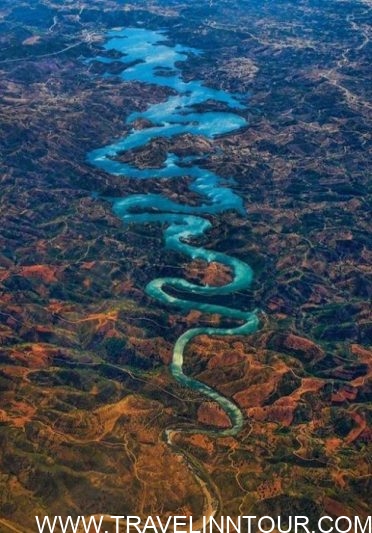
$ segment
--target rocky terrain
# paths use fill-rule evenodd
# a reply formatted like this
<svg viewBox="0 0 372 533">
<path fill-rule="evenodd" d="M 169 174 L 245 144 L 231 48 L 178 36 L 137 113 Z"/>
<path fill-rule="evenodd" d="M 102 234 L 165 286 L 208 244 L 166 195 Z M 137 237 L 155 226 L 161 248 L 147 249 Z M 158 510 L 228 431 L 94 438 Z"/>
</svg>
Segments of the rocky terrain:
<svg viewBox="0 0 372 533">
<path fill-rule="evenodd" d="M 369 64 L 368 3 L 331 1 L 319 8 L 319 2 L 200 2 L 195 6 L 175 0 L 146 2 L 146 7 L 120 2 L 13 2 L 5 0 L 0 10 L 0 189 L 0 530 L 32 531 L 34 514 L 189 514 L 201 515 L 205 496 L 185 458 L 198 463 L 219 496 L 220 514 L 291 514 L 368 515 L 371 490 L 372 368 L 370 186 L 368 175 L 371 107 L 367 81 Z M 220 317 L 191 312 L 186 317 L 149 300 L 143 289 L 155 277 L 174 275 L 216 286 L 229 282 L 232 273 L 215 263 L 187 262 L 183 256 L 162 249 L 162 229 L 156 224 L 124 226 L 112 213 L 107 197 L 157 191 L 185 203 L 198 204 L 198 196 L 188 190 L 187 168 L 183 179 L 137 182 L 100 173 L 86 162 L 87 152 L 125 134 L 125 116 L 165 98 L 167 89 L 120 81 L 112 63 L 109 76 L 101 77 L 102 64 L 86 61 L 99 54 L 107 29 L 138 24 L 169 29 L 167 39 L 201 49 L 204 53 L 183 67 L 184 79 L 203 79 L 205 84 L 243 94 L 249 127 L 211 142 L 188 135 L 172 141 L 175 154 L 199 153 L 198 164 L 234 181 L 234 188 L 245 199 L 246 219 L 232 211 L 212 218 L 213 228 L 202 246 L 234 255 L 254 267 L 255 280 L 251 290 L 224 298 L 224 304 L 244 309 L 260 308 L 261 330 L 250 337 L 197 337 L 187 349 L 185 371 L 234 400 L 246 414 L 245 428 L 236 438 L 177 433 L 178 453 L 167 445 L 163 432 L 168 428 L 224 428 L 230 421 L 216 404 L 175 384 L 168 370 L 174 342 L 187 328 L 221 324 Z M 147 169 L 161 166 L 169 145 L 161 138 L 144 149 L 121 157 Z"/>
</svg>

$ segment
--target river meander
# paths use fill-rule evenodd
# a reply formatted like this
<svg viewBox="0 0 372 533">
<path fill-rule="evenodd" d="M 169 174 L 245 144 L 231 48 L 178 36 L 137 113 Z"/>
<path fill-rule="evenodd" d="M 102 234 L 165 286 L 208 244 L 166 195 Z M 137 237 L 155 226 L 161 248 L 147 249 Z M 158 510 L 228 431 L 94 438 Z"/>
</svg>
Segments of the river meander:
<svg viewBox="0 0 372 533">
<path fill-rule="evenodd" d="M 108 63 L 120 61 L 124 64 L 120 76 L 125 83 L 133 81 L 165 87 L 171 89 L 171 95 L 163 102 L 149 106 L 145 111 L 131 113 L 125 121 L 128 127 L 138 119 L 145 119 L 147 126 L 143 129 L 132 128 L 126 136 L 107 146 L 94 150 L 88 154 L 89 162 L 107 173 L 137 180 L 172 178 L 176 179 L 187 174 L 192 180 L 190 189 L 204 199 L 198 206 L 180 204 L 160 194 L 137 194 L 122 198 L 111 199 L 114 213 L 126 224 L 156 222 L 165 223 L 164 242 L 165 248 L 178 251 L 190 258 L 219 263 L 228 266 L 233 274 L 231 282 L 223 286 L 198 285 L 178 277 L 166 277 L 154 279 L 146 287 L 147 294 L 161 303 L 175 307 L 182 311 L 198 310 L 204 313 L 214 313 L 241 321 L 241 325 L 229 328 L 204 327 L 189 329 L 175 343 L 170 370 L 175 379 L 185 387 L 196 389 L 219 404 L 231 420 L 231 427 L 218 431 L 218 435 L 236 435 L 242 428 L 244 417 L 237 405 L 207 385 L 183 373 L 183 355 L 188 342 L 200 335 L 247 335 L 258 329 L 258 318 L 255 311 L 250 312 L 214 304 L 178 298 L 168 293 L 167 287 L 182 290 L 185 295 L 223 296 L 248 288 L 252 281 L 252 271 L 249 265 L 231 256 L 190 244 L 190 240 L 205 235 L 212 226 L 206 215 L 215 215 L 234 208 L 241 216 L 245 215 L 242 198 L 227 185 L 228 180 L 196 165 L 197 156 L 180 157 L 170 152 L 161 168 L 140 168 L 118 160 L 117 156 L 129 150 L 143 147 L 156 138 L 171 138 L 183 134 L 201 135 L 209 139 L 238 130 L 247 125 L 246 120 L 238 113 L 245 108 L 237 95 L 207 87 L 200 81 L 183 81 L 179 65 L 192 54 L 200 54 L 197 50 L 179 45 L 174 46 L 168 45 L 164 32 L 135 28 L 110 31 L 104 50 L 123 54 L 114 58 L 109 54 L 96 57 L 97 62 Z M 227 111 L 200 111 L 200 104 L 211 101 L 225 104 Z"/>
</svg>

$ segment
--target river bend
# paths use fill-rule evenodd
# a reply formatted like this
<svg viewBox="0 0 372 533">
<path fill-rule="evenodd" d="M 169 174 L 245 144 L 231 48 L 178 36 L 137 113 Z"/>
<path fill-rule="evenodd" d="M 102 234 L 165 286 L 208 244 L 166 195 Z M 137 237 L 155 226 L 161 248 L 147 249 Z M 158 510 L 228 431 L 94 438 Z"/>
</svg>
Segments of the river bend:
<svg viewBox="0 0 372 533">
<path fill-rule="evenodd" d="M 245 109 L 238 96 L 205 86 L 201 81 L 184 81 L 179 66 L 193 54 L 200 54 L 197 50 L 179 45 L 173 46 L 167 44 L 165 32 L 142 29 L 141 27 L 110 31 L 104 50 L 123 54 L 119 59 L 101 55 L 94 59 L 105 64 L 120 61 L 124 64 L 120 77 L 125 82 L 132 81 L 155 85 L 171 89 L 171 95 L 163 102 L 149 106 L 145 111 L 131 113 L 125 122 L 131 129 L 127 135 L 111 144 L 91 151 L 88 155 L 88 161 L 96 167 L 110 174 L 137 180 L 171 178 L 176 179 L 186 175 L 192 179 L 190 190 L 198 194 L 202 201 L 198 206 L 180 204 L 160 194 L 137 194 L 122 198 L 111 199 L 114 213 L 125 223 L 165 222 L 164 241 L 165 248 L 177 251 L 191 258 L 223 264 L 231 269 L 232 281 L 222 286 L 198 285 L 179 277 L 166 277 L 154 279 L 146 286 L 146 293 L 158 302 L 175 307 L 182 311 L 197 310 L 239 320 L 241 325 L 229 328 L 204 327 L 189 329 L 175 343 L 170 369 L 174 378 L 184 386 L 196 390 L 218 403 L 230 419 L 231 426 L 216 432 L 219 436 L 234 435 L 242 429 L 244 418 L 238 406 L 211 387 L 183 373 L 183 361 L 185 348 L 190 341 L 200 335 L 216 336 L 246 335 L 258 330 L 258 314 L 206 302 L 188 300 L 186 295 L 217 296 L 227 295 L 248 288 L 252 281 L 252 270 L 249 265 L 229 255 L 193 245 L 192 241 L 205 235 L 211 227 L 211 223 L 205 215 L 215 215 L 234 208 L 240 215 L 245 215 L 242 198 L 228 186 L 228 180 L 222 178 L 213 172 L 196 165 L 197 156 L 179 157 L 170 152 L 161 168 L 143 169 L 118 160 L 117 156 L 129 150 L 143 147 L 156 138 L 171 138 L 184 134 L 200 135 L 212 140 L 218 135 L 228 134 L 246 126 L 246 121 L 238 112 Z M 213 101 L 225 104 L 227 111 L 200 111 L 200 105 L 208 101 Z M 167 292 L 166 287 L 182 290 L 186 299 L 173 296 Z M 138 119 L 146 119 L 145 129 L 136 129 L 130 126 Z M 169 429 L 167 435 L 169 443 L 174 430 Z"/>
</svg>

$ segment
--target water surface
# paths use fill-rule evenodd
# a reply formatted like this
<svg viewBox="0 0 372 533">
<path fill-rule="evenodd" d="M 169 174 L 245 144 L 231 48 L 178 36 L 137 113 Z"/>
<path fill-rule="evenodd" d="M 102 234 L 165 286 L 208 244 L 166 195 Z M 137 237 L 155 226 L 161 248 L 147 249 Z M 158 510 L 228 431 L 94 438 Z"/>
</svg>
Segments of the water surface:
<svg viewBox="0 0 372 533">
<path fill-rule="evenodd" d="M 138 194 L 112 200 L 114 213 L 126 224 L 156 222 L 165 223 L 164 247 L 180 252 L 190 258 L 223 264 L 232 269 L 232 281 L 221 287 L 194 284 L 182 278 L 172 277 L 157 278 L 149 283 L 146 288 L 147 294 L 161 303 L 173 306 L 182 311 L 198 310 L 204 313 L 211 313 L 240 320 L 241 326 L 229 328 L 200 327 L 187 330 L 177 341 L 174 347 L 171 371 L 175 379 L 187 387 L 197 390 L 217 402 L 229 416 L 231 427 L 218 432 L 219 435 L 237 434 L 243 426 L 243 415 L 237 405 L 207 385 L 183 373 L 183 359 L 186 346 L 194 338 L 200 335 L 242 335 L 254 332 L 258 326 L 257 312 L 249 312 L 206 302 L 197 302 L 187 299 L 187 293 L 209 296 L 227 295 L 251 286 L 253 273 L 249 265 L 229 255 L 190 244 L 191 239 L 204 236 L 211 227 L 211 223 L 205 216 L 234 209 L 241 215 L 245 215 L 242 198 L 231 188 L 227 186 L 227 180 L 196 164 L 197 156 L 179 157 L 170 152 L 161 168 L 141 169 L 114 159 L 119 155 L 129 150 L 143 147 L 156 138 L 171 138 L 184 134 L 201 135 L 211 140 L 217 136 L 235 131 L 247 125 L 245 118 L 239 112 L 245 109 L 237 95 L 207 87 L 200 81 L 183 81 L 180 65 L 192 55 L 200 54 L 197 50 L 179 45 L 167 44 L 165 33 L 141 28 L 128 28 L 110 31 L 105 47 L 105 51 L 114 51 L 123 54 L 119 59 L 123 64 L 121 79 L 126 82 L 132 81 L 160 86 L 171 90 L 171 94 L 163 102 L 149 106 L 145 111 L 130 114 L 125 123 L 129 126 L 138 119 L 145 119 L 149 126 L 139 130 L 132 128 L 126 136 L 104 147 L 94 150 L 88 154 L 88 162 L 110 174 L 138 180 L 171 178 L 176 179 L 186 175 L 193 179 L 189 189 L 201 196 L 201 202 L 197 207 L 178 203 L 160 194 Z M 225 104 L 226 111 L 200 111 L 200 105 L 208 101 L 213 101 Z M 167 286 L 184 291 L 185 299 L 170 295 L 167 291 Z M 118 59 L 99 55 L 95 60 L 108 64 Z"/>
</svg>

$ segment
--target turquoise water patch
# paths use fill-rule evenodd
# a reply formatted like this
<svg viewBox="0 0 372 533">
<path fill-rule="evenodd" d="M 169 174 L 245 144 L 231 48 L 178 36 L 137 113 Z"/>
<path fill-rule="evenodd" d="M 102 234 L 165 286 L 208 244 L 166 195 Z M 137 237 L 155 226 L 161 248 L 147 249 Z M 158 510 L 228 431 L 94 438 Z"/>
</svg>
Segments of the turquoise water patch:
<svg viewBox="0 0 372 533">
<path fill-rule="evenodd" d="M 119 57 L 96 56 L 95 60 L 104 64 L 120 61 L 124 65 L 119 77 L 126 82 L 138 82 L 172 89 L 174 93 L 164 101 L 150 106 L 144 111 L 131 113 L 125 122 L 128 127 L 138 119 L 145 119 L 149 126 L 139 130 L 133 128 L 122 138 L 104 147 L 93 150 L 88 155 L 88 162 L 110 174 L 138 180 L 171 178 L 176 179 L 186 175 L 193 179 L 189 189 L 206 199 L 196 206 L 181 204 L 159 194 L 138 194 L 127 197 L 111 199 L 114 213 L 126 224 L 156 222 L 166 224 L 164 235 L 165 248 L 177 251 L 193 259 L 219 263 L 231 268 L 232 280 L 223 286 L 198 285 L 178 277 L 164 277 L 153 280 L 146 287 L 147 294 L 163 304 L 173 306 L 184 312 L 196 310 L 242 321 L 241 326 L 229 328 L 194 328 L 187 331 L 177 340 L 173 353 L 173 360 L 170 368 L 174 378 L 185 386 L 197 390 L 218 403 L 229 416 L 232 427 L 218 431 L 218 435 L 234 435 L 243 427 L 244 417 L 238 406 L 207 385 L 183 373 L 183 360 L 185 347 L 194 338 L 200 335 L 220 336 L 247 335 L 257 330 L 259 321 L 255 311 L 249 312 L 225 306 L 188 300 L 186 295 L 222 296 L 246 289 L 252 284 L 253 272 L 249 265 L 229 255 L 193 245 L 190 241 L 205 234 L 211 227 L 211 222 L 202 216 L 221 213 L 232 209 L 245 216 L 242 198 L 231 188 L 226 186 L 228 181 L 213 172 L 196 165 L 197 156 L 180 157 L 170 152 L 161 168 L 143 169 L 118 160 L 118 156 L 128 151 L 144 147 L 157 138 L 171 139 L 177 136 L 187 134 L 202 136 L 212 140 L 217 136 L 233 132 L 247 126 L 247 120 L 240 114 L 245 108 L 237 95 L 207 87 L 200 81 L 183 81 L 180 65 L 194 55 L 201 53 L 197 50 L 179 45 L 172 46 L 167 43 L 165 32 L 148 30 L 141 28 L 128 28 L 109 32 L 107 41 L 104 47 L 106 51 L 119 53 Z M 211 101 L 227 105 L 228 111 L 197 111 L 195 106 Z M 167 287 L 183 291 L 185 299 L 173 296 L 167 292 Z"/>
</svg>

